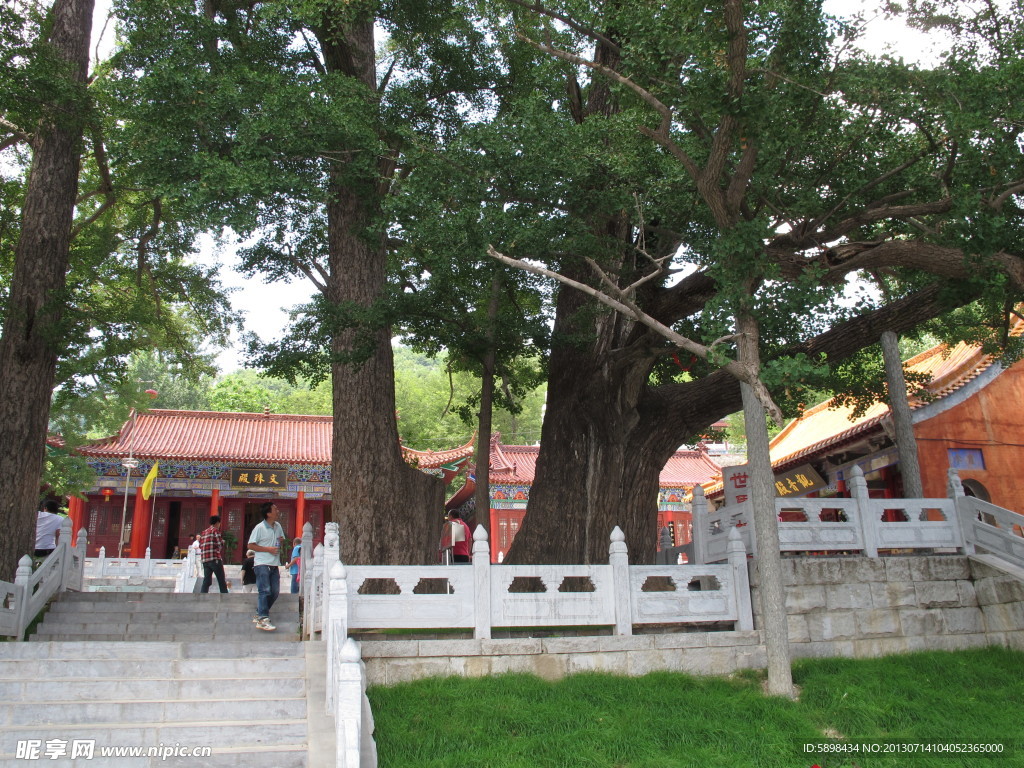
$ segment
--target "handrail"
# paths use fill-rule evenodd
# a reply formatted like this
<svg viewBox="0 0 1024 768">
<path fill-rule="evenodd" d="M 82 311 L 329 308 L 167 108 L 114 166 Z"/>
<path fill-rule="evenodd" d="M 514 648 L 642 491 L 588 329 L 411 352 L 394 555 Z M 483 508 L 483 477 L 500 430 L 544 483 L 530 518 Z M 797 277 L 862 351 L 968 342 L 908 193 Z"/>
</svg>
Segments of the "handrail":
<svg viewBox="0 0 1024 768">
<path fill-rule="evenodd" d="M 13 583 L 0 581 L 0 635 L 11 636 L 22 641 L 29 625 L 56 593 L 67 590 L 81 590 L 84 582 L 84 567 L 87 542 L 87 532 L 83 527 L 78 533 L 76 546 L 72 546 L 72 524 L 70 518 L 65 518 L 62 523 L 54 551 L 43 560 L 33 572 L 33 558 L 25 554 L 20 560 Z"/>
</svg>

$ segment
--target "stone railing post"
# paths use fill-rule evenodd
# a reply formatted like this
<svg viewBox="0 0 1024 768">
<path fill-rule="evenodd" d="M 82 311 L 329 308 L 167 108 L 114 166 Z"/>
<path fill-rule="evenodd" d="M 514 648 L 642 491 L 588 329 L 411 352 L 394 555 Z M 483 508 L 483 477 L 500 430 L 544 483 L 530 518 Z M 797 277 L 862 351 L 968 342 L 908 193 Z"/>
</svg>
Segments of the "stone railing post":
<svg viewBox="0 0 1024 768">
<path fill-rule="evenodd" d="M 151 548 L 147 546 L 143 563 L 142 574 L 145 577 L 152 577 L 154 565 L 151 556 Z"/>
<path fill-rule="evenodd" d="M 962 482 L 956 469 L 950 467 L 948 471 L 947 484 L 947 495 L 953 500 L 957 526 L 962 544 L 962 550 L 965 555 L 972 555 L 976 553 L 975 543 L 971 537 L 971 524 L 974 518 L 966 502 L 967 497 L 964 490 Z"/>
<path fill-rule="evenodd" d="M 336 649 L 341 647 L 347 637 L 348 606 L 347 601 L 347 575 L 345 567 L 339 560 L 330 567 L 325 603 L 328 607 L 324 614 L 323 638 L 326 644 L 328 674 L 333 674 L 335 661 Z M 327 708 L 329 713 L 335 713 L 336 706 L 334 686 L 329 686 Z"/>
<path fill-rule="evenodd" d="M 106 551 L 105 546 L 102 546 L 98 553 L 97 571 L 96 575 L 101 577 L 106 575 Z"/>
<path fill-rule="evenodd" d="M 477 525 L 473 533 L 472 565 L 474 573 L 474 598 L 473 602 L 474 620 L 474 639 L 491 639 L 491 569 L 488 537 L 487 530 L 481 525 Z"/>
<path fill-rule="evenodd" d="M 30 601 L 30 581 L 32 574 L 32 558 L 28 555 L 24 555 L 19 561 L 15 577 L 15 596 L 17 616 L 16 615 L 17 641 L 23 640 L 28 624 L 32 617 L 28 615 L 28 605 Z"/>
<path fill-rule="evenodd" d="M 84 586 L 87 544 L 87 530 L 83 526 L 78 532 L 74 549 L 74 567 L 72 579 L 69 588 L 76 591 L 84 591 Z"/>
<path fill-rule="evenodd" d="M 321 618 L 322 636 L 327 640 L 327 624 L 330 620 L 331 614 L 329 582 L 331 577 L 332 567 L 334 563 L 340 562 L 340 538 L 339 527 L 337 523 L 332 522 L 325 525 L 325 532 L 323 556 L 323 581 Z"/>
<path fill-rule="evenodd" d="M 313 552 L 313 562 L 309 572 L 310 576 L 303 615 L 306 626 L 307 636 L 311 641 L 318 625 L 322 627 L 322 616 L 324 597 L 326 590 L 324 582 L 325 575 L 324 566 L 324 547 L 322 543 L 317 545 Z"/>
<path fill-rule="evenodd" d="M 708 528 L 707 518 L 708 512 L 708 505 L 703 489 L 699 484 L 692 488 L 692 508 L 691 531 L 693 564 L 706 564 L 706 540 Z"/>
<path fill-rule="evenodd" d="M 742 630 L 753 630 L 753 623 L 752 604 L 747 563 L 747 555 L 739 529 L 734 526 L 730 528 L 727 538 L 727 557 L 733 576 L 734 592 L 738 614 L 737 629 Z"/>
<path fill-rule="evenodd" d="M 341 768 L 359 768 L 364 747 L 362 743 L 364 734 L 363 721 L 364 675 L 359 644 L 349 637 L 340 648 L 338 669 L 334 676 L 337 701 L 335 714 L 336 734 L 336 756 L 335 765 Z"/>
<path fill-rule="evenodd" d="M 616 625 L 615 630 L 615 635 L 632 635 L 632 619 L 631 588 L 629 574 L 628 552 L 624 534 L 617 525 L 611 532 L 609 550 L 609 563 L 611 567 L 611 576 Z"/>
<path fill-rule="evenodd" d="M 61 578 L 58 591 L 63 592 L 68 588 L 69 584 L 73 578 L 74 569 L 73 556 L 73 550 L 71 545 L 72 537 L 72 521 L 68 518 L 64 518 L 62 522 L 58 540 L 58 546 L 61 550 L 62 563 L 61 564 Z"/>
<path fill-rule="evenodd" d="M 878 556 L 878 527 L 881 520 L 876 518 L 862 469 L 855 465 L 849 472 L 849 484 L 852 498 L 856 501 L 856 509 L 862 541 L 863 555 L 874 558 Z"/>
<path fill-rule="evenodd" d="M 301 534 L 302 539 L 300 553 L 299 577 L 300 591 L 304 605 L 308 604 L 309 596 L 308 579 L 312 571 L 310 560 L 313 556 L 313 528 L 310 522 L 306 522 L 303 526 Z"/>
</svg>

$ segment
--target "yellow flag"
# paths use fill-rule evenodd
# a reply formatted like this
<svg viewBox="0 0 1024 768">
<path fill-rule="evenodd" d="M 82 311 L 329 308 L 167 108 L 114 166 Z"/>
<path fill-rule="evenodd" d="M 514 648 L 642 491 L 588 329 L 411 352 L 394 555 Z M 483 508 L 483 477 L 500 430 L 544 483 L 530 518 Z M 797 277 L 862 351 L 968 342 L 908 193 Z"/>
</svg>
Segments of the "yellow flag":
<svg viewBox="0 0 1024 768">
<path fill-rule="evenodd" d="M 154 484 L 158 476 L 159 462 L 156 461 L 147 475 L 142 485 L 142 495 L 144 500 L 148 500 L 152 495 Z"/>
</svg>

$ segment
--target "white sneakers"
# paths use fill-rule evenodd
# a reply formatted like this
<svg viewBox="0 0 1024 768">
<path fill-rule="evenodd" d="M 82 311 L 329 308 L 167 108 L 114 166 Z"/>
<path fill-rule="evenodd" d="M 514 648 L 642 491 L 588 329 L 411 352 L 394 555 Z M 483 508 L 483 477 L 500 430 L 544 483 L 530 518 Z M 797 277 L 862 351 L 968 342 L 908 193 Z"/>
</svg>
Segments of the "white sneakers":
<svg viewBox="0 0 1024 768">
<path fill-rule="evenodd" d="M 269 617 L 257 617 L 254 619 L 257 628 L 266 631 L 274 631 L 277 627 L 271 623 Z"/>
</svg>

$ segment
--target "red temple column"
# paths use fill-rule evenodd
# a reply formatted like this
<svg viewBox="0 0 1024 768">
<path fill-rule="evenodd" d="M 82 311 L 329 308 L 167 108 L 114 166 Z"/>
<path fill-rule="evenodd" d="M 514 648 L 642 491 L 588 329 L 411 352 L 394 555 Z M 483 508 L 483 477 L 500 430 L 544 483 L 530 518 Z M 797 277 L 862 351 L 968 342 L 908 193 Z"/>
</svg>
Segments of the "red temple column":
<svg viewBox="0 0 1024 768">
<path fill-rule="evenodd" d="M 212 491 L 210 506 L 210 510 L 209 514 L 211 517 L 215 515 L 220 515 L 220 512 L 218 511 L 219 505 L 219 489 L 214 488 Z"/>
<path fill-rule="evenodd" d="M 490 555 L 491 563 L 497 563 L 500 546 L 498 530 L 498 517 L 497 512 L 493 507 L 489 511 L 489 517 L 490 527 L 489 534 L 491 550 Z"/>
<path fill-rule="evenodd" d="M 85 503 L 83 499 L 74 496 L 70 496 L 68 502 L 68 515 L 72 524 L 72 545 L 74 546 L 77 542 L 78 529 L 85 527 Z"/>
<path fill-rule="evenodd" d="M 143 558 L 149 543 L 149 538 L 151 527 L 151 520 L 152 500 L 143 499 L 141 486 L 135 490 L 135 503 L 132 518 L 132 531 L 129 550 L 133 558 Z"/>
<path fill-rule="evenodd" d="M 293 534 L 293 538 L 298 537 L 302 537 L 303 533 L 303 527 L 306 521 L 306 503 L 304 491 L 299 491 L 297 494 L 295 518 L 295 529 Z"/>
</svg>

